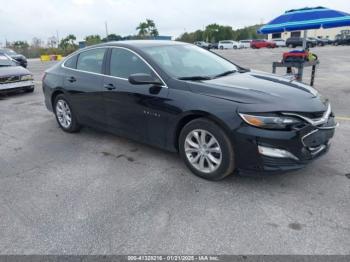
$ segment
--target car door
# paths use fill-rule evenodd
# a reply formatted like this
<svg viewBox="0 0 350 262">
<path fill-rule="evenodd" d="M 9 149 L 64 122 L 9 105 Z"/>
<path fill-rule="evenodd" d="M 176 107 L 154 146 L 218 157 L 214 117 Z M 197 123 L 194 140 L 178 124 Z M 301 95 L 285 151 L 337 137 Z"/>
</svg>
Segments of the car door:
<svg viewBox="0 0 350 262">
<path fill-rule="evenodd" d="M 103 102 L 102 92 L 103 90 L 103 75 L 105 56 L 107 48 L 96 48 L 79 53 L 76 57 L 71 59 L 76 59 L 75 66 L 71 65 L 63 66 L 67 69 L 65 74 L 64 83 L 65 90 L 67 90 L 69 94 L 69 98 L 72 104 L 73 109 L 75 110 L 80 123 L 98 127 L 102 127 L 106 124 L 105 109 Z M 65 64 L 70 61 L 68 60 Z"/>
<path fill-rule="evenodd" d="M 161 109 L 164 102 L 167 98 L 168 92 L 167 86 L 141 85 L 133 85 L 129 83 L 128 78 L 131 74 L 140 73 L 145 73 L 160 78 L 145 60 L 135 52 L 125 48 L 116 47 L 110 49 L 108 56 L 107 71 L 109 75 L 104 78 L 104 99 L 106 108 L 106 112 L 109 120 L 109 126 L 113 132 L 141 141 L 161 146 L 165 144 L 165 130 L 167 122 L 167 114 Z"/>
</svg>

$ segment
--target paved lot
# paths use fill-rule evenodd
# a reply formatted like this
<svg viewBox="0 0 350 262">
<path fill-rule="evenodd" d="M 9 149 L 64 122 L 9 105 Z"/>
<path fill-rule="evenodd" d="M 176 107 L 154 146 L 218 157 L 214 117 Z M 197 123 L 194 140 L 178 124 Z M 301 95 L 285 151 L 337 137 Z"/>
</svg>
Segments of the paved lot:
<svg viewBox="0 0 350 262">
<path fill-rule="evenodd" d="M 84 128 L 79 134 L 66 134 L 59 129 L 52 114 L 45 109 L 40 83 L 33 94 L 23 94 L 0 97 L 0 254 L 116 254 L 149 253 L 196 254 L 200 253 L 237 254 L 350 254 L 350 174 L 350 135 L 350 54 L 350 47 L 324 47 L 314 49 L 322 62 L 316 80 L 316 87 L 333 102 L 333 107 L 341 123 L 329 153 L 303 170 L 287 174 L 262 177 L 246 177 L 232 176 L 222 182 L 209 182 L 196 177 L 189 172 L 176 154 L 169 153 L 115 136 Z M 271 62 L 280 59 L 281 49 L 271 50 L 225 50 L 222 54 L 242 65 L 271 72 Z M 31 60 L 29 66 L 38 82 L 44 69 L 51 65 Z"/>
</svg>

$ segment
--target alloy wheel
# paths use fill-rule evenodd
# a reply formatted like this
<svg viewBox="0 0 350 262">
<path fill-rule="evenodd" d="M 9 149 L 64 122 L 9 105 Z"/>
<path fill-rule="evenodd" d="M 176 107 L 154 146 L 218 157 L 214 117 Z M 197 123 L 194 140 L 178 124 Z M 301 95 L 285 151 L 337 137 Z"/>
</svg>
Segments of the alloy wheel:
<svg viewBox="0 0 350 262">
<path fill-rule="evenodd" d="M 184 147 L 186 156 L 191 165 L 198 170 L 204 173 L 212 173 L 218 169 L 222 161 L 222 151 L 220 145 L 218 141 L 212 134 L 205 130 L 201 129 L 197 129 L 190 132 L 185 139 L 185 143 Z"/>
<path fill-rule="evenodd" d="M 56 106 L 56 112 L 57 118 L 59 122 L 62 127 L 68 129 L 70 126 L 72 122 L 72 116 L 70 108 L 67 102 L 61 99 L 57 101 Z"/>
</svg>

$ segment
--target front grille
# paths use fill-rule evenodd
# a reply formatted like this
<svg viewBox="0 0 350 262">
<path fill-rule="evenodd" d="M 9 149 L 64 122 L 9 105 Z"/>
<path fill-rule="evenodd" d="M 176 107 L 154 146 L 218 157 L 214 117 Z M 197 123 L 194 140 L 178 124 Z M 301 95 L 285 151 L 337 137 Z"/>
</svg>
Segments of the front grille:
<svg viewBox="0 0 350 262">
<path fill-rule="evenodd" d="M 286 167 L 296 165 L 297 163 L 295 160 L 287 158 L 275 158 L 266 156 L 262 156 L 262 159 L 265 166 L 276 167 Z"/>
<path fill-rule="evenodd" d="M 0 84 L 4 84 L 16 82 L 20 81 L 20 76 L 9 76 L 7 77 L 0 77 Z"/>
<path fill-rule="evenodd" d="M 309 113 L 308 111 L 308 113 L 304 112 L 296 112 L 296 114 L 309 118 L 314 119 L 318 119 L 322 117 L 325 112 L 326 111 L 321 111 L 317 112 L 313 112 Z"/>
</svg>

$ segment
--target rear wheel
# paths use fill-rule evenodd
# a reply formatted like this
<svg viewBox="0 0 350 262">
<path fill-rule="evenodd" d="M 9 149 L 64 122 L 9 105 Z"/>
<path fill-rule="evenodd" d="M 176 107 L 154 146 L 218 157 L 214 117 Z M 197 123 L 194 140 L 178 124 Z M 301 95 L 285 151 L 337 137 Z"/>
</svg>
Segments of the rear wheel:
<svg viewBox="0 0 350 262">
<path fill-rule="evenodd" d="M 179 150 L 182 158 L 190 170 L 196 175 L 203 178 L 211 180 L 219 180 L 231 174 L 234 170 L 234 153 L 232 144 L 225 132 L 215 123 L 205 118 L 199 118 L 201 119 L 196 119 L 187 124 L 181 131 L 179 139 Z"/>
<path fill-rule="evenodd" d="M 60 127 L 66 132 L 72 133 L 80 130 L 80 126 L 77 121 L 76 116 L 75 116 L 69 103 L 65 96 L 62 93 L 55 98 L 54 107 L 54 111 L 56 118 L 57 121 Z"/>
</svg>

